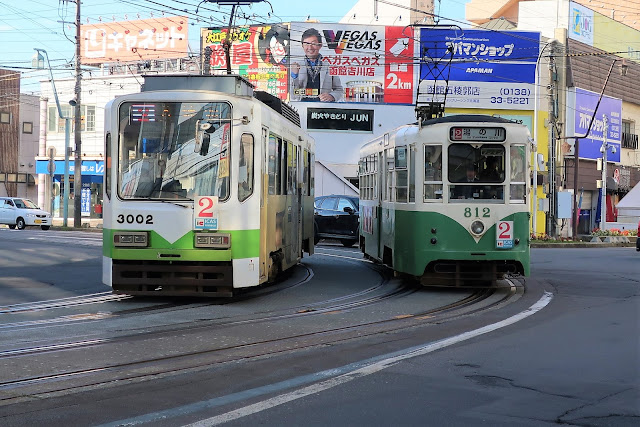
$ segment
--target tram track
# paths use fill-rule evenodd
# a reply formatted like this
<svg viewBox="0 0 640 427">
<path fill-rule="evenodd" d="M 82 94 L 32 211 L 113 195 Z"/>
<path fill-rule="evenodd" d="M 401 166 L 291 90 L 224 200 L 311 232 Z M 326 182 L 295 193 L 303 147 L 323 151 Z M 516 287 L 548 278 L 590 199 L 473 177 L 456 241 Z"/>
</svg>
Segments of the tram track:
<svg viewBox="0 0 640 427">
<path fill-rule="evenodd" d="M 273 339 L 255 341 L 243 344 L 181 353 L 176 355 L 148 358 L 142 360 L 108 364 L 81 369 L 58 372 L 48 375 L 25 377 L 0 382 L 0 405 L 10 404 L 22 400 L 35 397 L 43 393 L 67 393 L 124 381 L 132 382 L 203 369 L 219 364 L 272 356 L 283 352 L 298 351 L 313 347 L 332 345 L 357 338 L 364 338 L 373 335 L 391 333 L 420 325 L 440 323 L 446 319 L 463 315 L 459 311 L 473 306 L 493 295 L 495 290 L 485 288 L 457 302 L 435 309 L 414 313 L 410 316 L 406 316 L 369 322 L 365 322 L 331 329 L 324 329 L 308 333 L 289 335 Z M 514 288 L 509 293 L 505 293 L 503 297 L 485 307 L 485 310 L 500 305 L 513 296 Z M 108 341 L 97 343 L 83 343 L 87 345 L 106 345 L 115 343 Z M 33 394 L 23 389 L 30 386 L 36 387 L 38 391 Z M 304 316 L 319 313 L 315 312 L 299 313 Z M 55 351 L 75 349 L 69 347 Z M 11 390 L 21 390 L 17 394 Z"/>
<path fill-rule="evenodd" d="M 172 333 L 177 334 L 187 331 L 208 330 L 212 328 L 222 328 L 246 324 L 254 324 L 284 320 L 296 317 L 322 314 L 334 311 L 352 309 L 410 293 L 414 291 L 401 286 L 388 290 L 384 290 L 380 295 L 368 295 L 381 289 L 389 280 L 383 276 L 381 282 L 371 287 L 358 292 L 326 300 L 259 313 L 240 315 L 223 319 L 207 319 L 201 318 L 188 322 L 173 324 L 169 327 L 158 328 L 151 331 L 146 328 L 132 328 L 127 330 L 128 334 L 114 338 L 50 343 L 42 345 L 0 351 L 0 359 L 20 355 L 31 355 L 66 350 L 73 348 L 102 344 L 106 342 L 113 343 L 135 339 L 143 339 L 157 335 Z M 70 320 L 69 318 L 89 321 L 93 321 L 113 318 L 119 312 L 100 312 L 95 314 L 88 314 L 65 316 L 48 320 L 19 322 L 0 325 L 0 329 L 24 326 L 42 326 Z M 308 282 L 313 275 L 310 269 L 306 268 L 308 274 L 303 279 L 287 285 L 283 289 L 289 289 Z M 139 310 L 123 310 L 130 314 Z M 200 304 L 198 308 L 214 304 Z M 147 307 L 145 312 L 155 308 Z M 179 309 L 193 308 L 186 306 Z M 132 333 L 138 330 L 143 331 L 138 333 Z M 246 300 L 251 298 L 242 298 Z"/>
<path fill-rule="evenodd" d="M 317 253 L 318 255 L 345 258 L 375 271 L 381 276 L 379 282 L 368 288 L 354 293 L 320 301 L 259 313 L 247 314 L 221 319 L 202 319 L 156 328 L 129 329 L 125 335 L 105 338 L 98 337 L 72 341 L 49 343 L 0 351 L 0 361 L 15 366 L 37 362 L 41 364 L 53 361 L 50 371 L 39 375 L 16 375 L 0 380 L 0 407 L 45 395 L 72 393 L 91 388 L 119 384 L 123 381 L 133 382 L 205 369 L 220 364 L 273 356 L 282 353 L 335 344 L 350 340 L 395 332 L 414 327 L 440 323 L 448 319 L 500 305 L 513 296 L 511 292 L 484 307 L 472 308 L 494 295 L 496 289 L 480 289 L 453 303 L 430 310 L 424 310 L 399 316 L 318 329 L 304 333 L 287 333 L 268 339 L 253 339 L 227 345 L 207 346 L 190 351 L 164 354 L 153 357 L 130 358 L 120 363 L 112 363 L 118 359 L 117 348 L 142 347 L 149 343 L 175 338 L 199 339 L 215 331 L 220 334 L 238 327 L 253 327 L 261 323 L 277 324 L 281 321 L 299 323 L 314 316 L 331 316 L 337 313 L 349 313 L 355 309 L 410 295 L 419 289 L 392 280 L 389 270 L 355 257 Z M 60 357 L 72 357 L 80 352 L 91 365 L 73 369 L 66 366 L 56 366 Z M 306 267 L 308 272 L 303 278 L 291 282 L 281 289 L 262 288 L 261 296 L 302 285 L 313 277 L 313 272 Z M 52 309 L 57 305 L 65 307 L 80 301 L 70 298 L 57 301 L 42 302 L 31 309 Z M 27 305 L 15 305 L 8 308 L 20 312 L 27 309 Z M 98 300 L 106 295 L 95 294 L 90 297 Z M 102 321 L 113 317 L 106 316 L 92 321 Z M 123 311 L 132 314 L 138 312 L 134 309 Z M 239 298 L 251 298 L 250 292 Z M 102 357 L 90 357 L 99 353 Z M 188 305 L 178 309 L 189 309 Z"/>
</svg>

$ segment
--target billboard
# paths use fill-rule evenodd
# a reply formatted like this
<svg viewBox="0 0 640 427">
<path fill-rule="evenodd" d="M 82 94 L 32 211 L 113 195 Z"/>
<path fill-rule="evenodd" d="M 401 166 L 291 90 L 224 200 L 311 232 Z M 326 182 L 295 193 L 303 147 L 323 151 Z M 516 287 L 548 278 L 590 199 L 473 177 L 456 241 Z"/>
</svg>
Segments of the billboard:
<svg viewBox="0 0 640 427">
<path fill-rule="evenodd" d="M 289 29 L 287 24 L 267 25 L 243 27 L 236 27 L 232 29 L 231 36 L 230 62 L 232 72 L 246 78 L 259 90 L 265 91 L 286 101 L 288 97 L 288 83 Z M 208 70 L 212 74 L 226 73 L 227 63 L 223 43 L 227 38 L 228 28 L 201 28 L 201 56 L 203 60 L 203 70 Z"/>
<path fill-rule="evenodd" d="M 534 109 L 534 88 L 537 58 L 539 54 L 540 32 L 510 31 L 501 32 L 486 30 L 437 29 L 421 28 L 419 54 L 421 61 L 418 102 L 446 101 L 446 108 L 480 108 L 530 110 Z"/>
<path fill-rule="evenodd" d="M 327 23 L 292 22 L 290 28 L 291 32 L 290 59 L 290 100 L 295 101 L 311 101 L 357 103 L 413 104 L 414 84 L 414 42 L 411 27 L 393 27 Z"/>
<path fill-rule="evenodd" d="M 85 64 L 96 65 L 111 62 L 123 62 L 185 57 L 188 50 L 188 21 L 186 16 L 171 16 L 139 20 L 112 22 L 100 22 L 96 24 L 80 25 L 81 36 L 80 41 L 81 61 Z"/>
<path fill-rule="evenodd" d="M 594 11 L 591 10 L 575 2 L 570 2 L 568 35 L 571 39 L 593 46 L 594 38 Z"/>
<path fill-rule="evenodd" d="M 575 112 L 571 115 L 574 121 L 573 128 L 573 136 L 581 136 L 586 134 L 591 118 L 595 115 L 592 127 L 587 138 L 580 139 L 579 146 L 579 158 L 594 159 L 603 158 L 600 149 L 604 140 L 605 116 L 607 117 L 608 127 L 607 136 L 609 144 L 616 147 L 616 153 L 608 152 L 608 160 L 614 162 L 620 162 L 622 123 L 621 117 L 622 105 L 622 100 L 604 95 L 596 112 L 595 110 L 600 94 L 582 89 L 576 88 L 574 94 L 569 94 L 574 98 L 573 103 L 569 100 L 568 110 Z M 569 154 L 573 154 L 573 148 Z"/>
</svg>

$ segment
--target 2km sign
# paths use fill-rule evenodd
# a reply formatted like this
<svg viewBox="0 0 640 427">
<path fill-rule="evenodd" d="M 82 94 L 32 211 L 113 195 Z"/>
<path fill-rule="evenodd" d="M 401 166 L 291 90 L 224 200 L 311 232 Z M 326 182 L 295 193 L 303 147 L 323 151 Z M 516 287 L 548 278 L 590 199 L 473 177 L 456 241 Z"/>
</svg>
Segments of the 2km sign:
<svg viewBox="0 0 640 427">
<path fill-rule="evenodd" d="M 218 196 L 199 196 L 195 198 L 194 209 L 194 229 L 201 229 L 218 230 L 218 225 L 217 210 L 218 200 Z"/>
</svg>

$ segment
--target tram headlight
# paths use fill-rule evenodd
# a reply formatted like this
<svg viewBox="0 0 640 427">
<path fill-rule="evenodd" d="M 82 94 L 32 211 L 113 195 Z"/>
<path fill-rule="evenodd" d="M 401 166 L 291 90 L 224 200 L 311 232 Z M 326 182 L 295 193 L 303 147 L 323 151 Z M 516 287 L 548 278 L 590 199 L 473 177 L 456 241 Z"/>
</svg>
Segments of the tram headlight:
<svg viewBox="0 0 640 427">
<path fill-rule="evenodd" d="M 115 232 L 113 238 L 115 248 L 116 247 L 147 247 L 149 239 L 148 238 L 148 232 Z"/>
<path fill-rule="evenodd" d="M 484 232 L 485 228 L 483 222 L 479 220 L 476 220 L 471 223 L 470 229 L 473 234 L 480 235 Z"/>
<path fill-rule="evenodd" d="M 226 249 L 230 248 L 231 236 L 227 233 L 195 233 L 195 239 L 194 246 L 198 248 Z"/>
</svg>

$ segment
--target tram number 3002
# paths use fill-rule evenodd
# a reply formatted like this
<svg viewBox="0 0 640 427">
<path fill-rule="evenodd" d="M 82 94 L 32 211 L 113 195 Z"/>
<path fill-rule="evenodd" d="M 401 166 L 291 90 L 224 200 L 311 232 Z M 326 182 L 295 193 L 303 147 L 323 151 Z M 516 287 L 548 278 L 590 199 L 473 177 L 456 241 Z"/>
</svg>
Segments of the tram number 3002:
<svg viewBox="0 0 640 427">
<path fill-rule="evenodd" d="M 464 213 L 464 217 L 478 217 L 489 218 L 490 216 L 490 208 L 486 207 L 481 208 L 479 207 L 472 208 L 470 207 L 466 207 Z"/>
<path fill-rule="evenodd" d="M 124 214 L 118 214 L 117 217 L 116 222 L 121 224 L 125 223 L 130 224 L 138 223 L 136 224 L 153 224 L 153 215 L 148 215 L 136 214 L 138 215 L 129 214 L 125 216 Z"/>
</svg>

